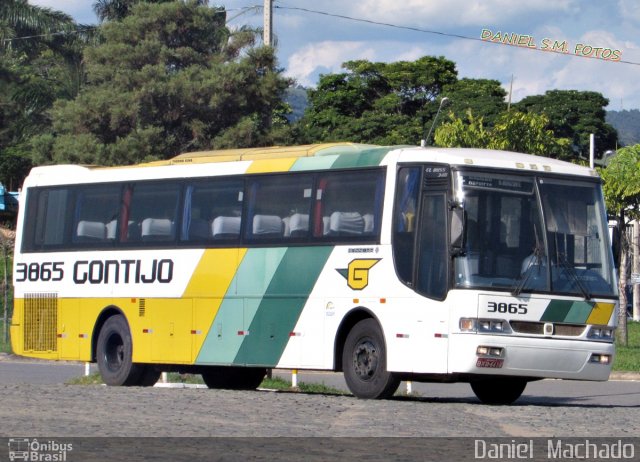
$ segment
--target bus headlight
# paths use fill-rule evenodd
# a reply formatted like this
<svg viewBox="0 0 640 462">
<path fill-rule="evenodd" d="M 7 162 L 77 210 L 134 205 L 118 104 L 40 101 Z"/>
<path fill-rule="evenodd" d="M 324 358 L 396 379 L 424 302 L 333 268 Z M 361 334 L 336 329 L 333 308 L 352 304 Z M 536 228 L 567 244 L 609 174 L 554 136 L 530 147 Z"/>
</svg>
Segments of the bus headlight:
<svg viewBox="0 0 640 462">
<path fill-rule="evenodd" d="M 459 327 L 462 332 L 469 332 L 488 333 L 499 334 L 512 333 L 507 320 L 491 319 L 461 318 L 459 322 Z"/>
<path fill-rule="evenodd" d="M 612 341 L 613 339 L 614 328 L 605 326 L 592 326 L 589 331 L 588 338 L 596 340 Z"/>
<path fill-rule="evenodd" d="M 508 323 L 504 320 L 486 319 L 478 319 L 478 333 L 496 333 L 500 334 L 505 333 L 509 331 Z"/>
</svg>

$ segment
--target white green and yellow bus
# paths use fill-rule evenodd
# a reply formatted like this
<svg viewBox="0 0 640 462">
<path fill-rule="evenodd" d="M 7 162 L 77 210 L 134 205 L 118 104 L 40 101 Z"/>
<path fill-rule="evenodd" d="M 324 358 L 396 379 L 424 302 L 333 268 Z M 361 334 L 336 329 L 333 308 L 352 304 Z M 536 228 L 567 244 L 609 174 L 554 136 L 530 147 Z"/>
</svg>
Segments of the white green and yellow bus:
<svg viewBox="0 0 640 462">
<path fill-rule="evenodd" d="M 270 368 L 342 371 L 351 393 L 360 398 L 389 398 L 402 381 L 469 382 L 481 402 L 510 403 L 519 397 L 529 381 L 547 378 L 605 381 L 609 376 L 614 355 L 617 289 L 600 180 L 592 169 L 547 158 L 493 150 L 386 147 L 346 143 L 189 153 L 169 160 L 128 167 L 108 167 L 61 165 L 34 168 L 23 185 L 18 222 L 14 266 L 15 304 L 11 327 L 12 348 L 17 354 L 44 359 L 96 361 L 104 382 L 110 385 L 153 385 L 162 370 L 200 373 L 210 388 L 252 389 L 258 386 Z"/>
</svg>

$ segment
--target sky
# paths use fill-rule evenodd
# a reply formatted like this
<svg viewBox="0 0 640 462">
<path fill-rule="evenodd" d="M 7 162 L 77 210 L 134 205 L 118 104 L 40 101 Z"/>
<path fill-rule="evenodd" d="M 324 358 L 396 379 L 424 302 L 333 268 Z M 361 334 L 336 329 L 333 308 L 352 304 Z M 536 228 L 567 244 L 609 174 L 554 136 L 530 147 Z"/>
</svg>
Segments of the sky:
<svg viewBox="0 0 640 462">
<path fill-rule="evenodd" d="M 361 59 L 377 62 L 412 61 L 425 55 L 442 56 L 456 63 L 459 78 L 497 79 L 508 92 L 512 87 L 511 98 L 514 103 L 529 95 L 537 95 L 556 89 L 601 92 L 609 101 L 608 110 L 640 109 L 640 0 L 413 0 L 325 0 L 312 2 L 308 0 L 274 0 L 273 27 L 279 63 L 285 74 L 304 86 L 315 87 L 321 74 L 342 72 L 341 64 L 346 61 Z M 210 0 L 210 6 L 226 6 L 229 27 L 238 28 L 245 25 L 262 26 L 264 0 Z M 32 4 L 45 6 L 68 13 L 81 24 L 95 24 L 97 19 L 92 9 L 93 0 L 28 0 Z M 502 43 L 508 39 L 520 45 L 509 45 Z"/>
</svg>

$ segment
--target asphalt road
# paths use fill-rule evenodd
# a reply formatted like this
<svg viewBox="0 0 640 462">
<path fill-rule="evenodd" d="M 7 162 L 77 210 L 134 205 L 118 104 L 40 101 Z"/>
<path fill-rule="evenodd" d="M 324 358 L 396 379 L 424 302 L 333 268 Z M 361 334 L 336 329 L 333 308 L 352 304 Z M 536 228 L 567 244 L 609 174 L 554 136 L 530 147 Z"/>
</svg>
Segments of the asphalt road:
<svg viewBox="0 0 640 462">
<path fill-rule="evenodd" d="M 489 457 L 489 450 L 496 444 L 505 444 L 507 449 L 522 443 L 527 460 L 569 460 L 558 456 L 560 450 L 571 456 L 571 440 L 584 452 L 587 443 L 599 447 L 625 447 L 632 460 L 640 460 L 640 381 L 578 382 L 545 380 L 529 384 L 523 396 L 512 406 L 486 406 L 477 401 L 467 384 L 413 384 L 414 395 L 378 401 L 362 400 L 349 396 L 286 392 L 211 390 L 199 388 L 133 387 L 108 387 L 100 385 L 65 385 L 67 379 L 84 374 L 84 364 L 31 361 L 0 355 L 0 461 L 21 456 L 20 447 L 36 448 L 36 460 L 93 461 L 147 460 L 188 461 L 337 461 L 346 460 L 387 461 L 391 460 L 458 461 L 485 459 L 510 460 L 514 457 Z M 345 388 L 341 374 L 304 372 L 298 375 L 298 381 L 323 383 L 338 388 Z M 278 376 L 290 377 L 290 371 L 275 371 Z M 580 459 L 603 460 L 608 458 L 592 456 Z"/>
<path fill-rule="evenodd" d="M 609 382 L 590 382 L 555 380 L 545 380 L 529 383 L 517 404 L 552 405 L 573 405 L 603 407 L 619 407 L 640 408 L 640 374 L 613 374 Z M 73 378 L 84 375 L 85 367 L 84 363 L 39 361 L 8 355 L 0 354 L 0 384 L 63 384 Z M 410 383 L 411 395 L 420 398 L 448 401 L 478 402 L 469 385 L 465 383 L 446 384 L 432 383 Z M 324 384 L 337 389 L 348 391 L 342 374 L 316 371 L 301 371 L 296 375 L 299 382 Z M 274 375 L 290 380 L 292 379 L 292 370 L 274 370 Z M 401 392 L 407 392 L 407 385 L 404 381 L 399 388 Z M 91 372 L 97 372 L 96 364 L 91 364 Z"/>
</svg>

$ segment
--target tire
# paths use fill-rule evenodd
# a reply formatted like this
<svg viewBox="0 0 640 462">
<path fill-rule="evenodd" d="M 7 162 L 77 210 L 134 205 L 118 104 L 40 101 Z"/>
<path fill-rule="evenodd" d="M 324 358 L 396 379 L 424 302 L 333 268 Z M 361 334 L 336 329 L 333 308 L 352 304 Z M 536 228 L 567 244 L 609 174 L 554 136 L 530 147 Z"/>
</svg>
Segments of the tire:
<svg viewBox="0 0 640 462">
<path fill-rule="evenodd" d="M 214 366 L 208 368 L 201 373 L 203 380 L 209 389 L 254 390 L 262 383 L 266 373 L 266 368 L 239 367 L 235 366 Z"/>
<path fill-rule="evenodd" d="M 386 349 L 384 339 L 378 323 L 373 319 L 369 318 L 359 322 L 352 328 L 347 337 L 344 346 L 342 360 L 343 372 L 348 387 L 355 397 L 366 399 L 382 399 L 391 397 L 397 389 L 400 383 L 400 379 L 386 369 Z"/>
<path fill-rule="evenodd" d="M 97 343 L 97 362 L 100 373 L 105 384 L 112 386 L 132 386 L 139 385 L 145 371 L 145 366 L 132 363 L 132 339 L 127 321 L 122 315 L 114 315 L 107 320 L 100 331 Z"/>
<path fill-rule="evenodd" d="M 526 387 L 527 381 L 523 379 L 515 378 L 506 377 L 502 378 L 487 379 L 470 382 L 473 391 L 480 401 L 485 404 L 498 405 L 506 405 L 511 404 L 517 400 L 521 395 Z"/>
</svg>

